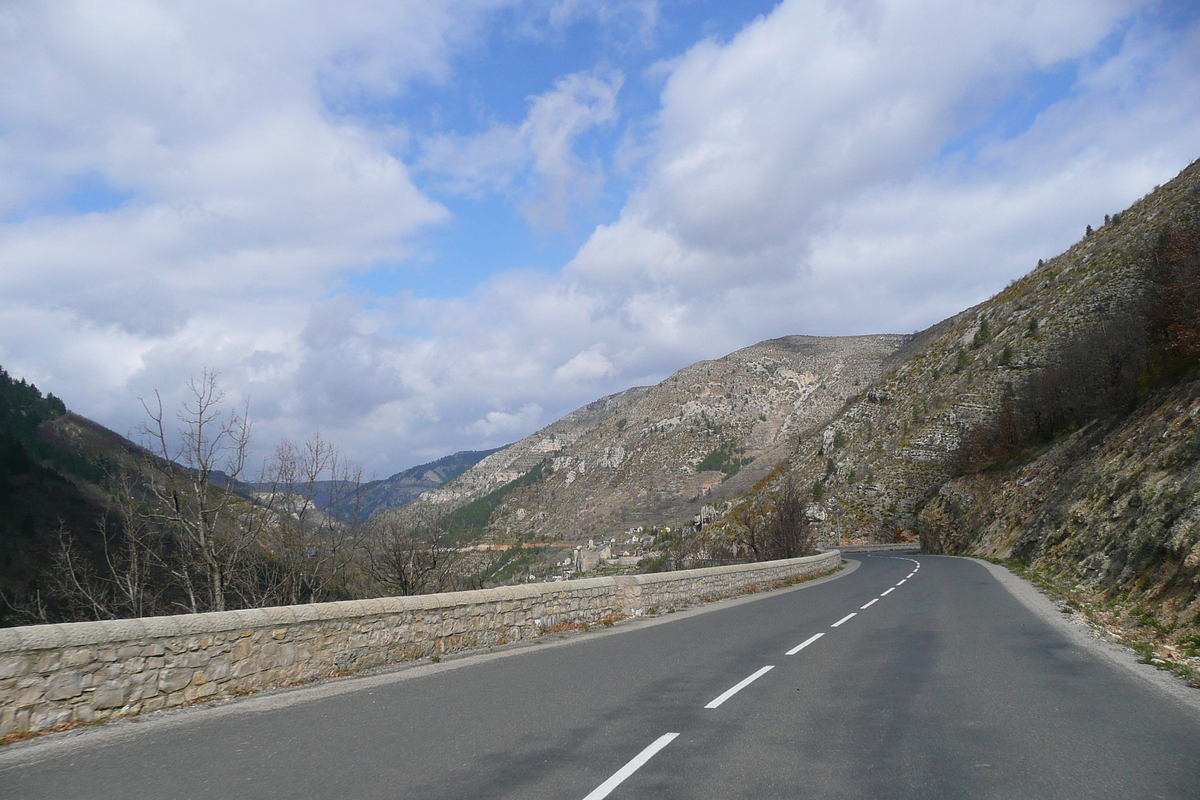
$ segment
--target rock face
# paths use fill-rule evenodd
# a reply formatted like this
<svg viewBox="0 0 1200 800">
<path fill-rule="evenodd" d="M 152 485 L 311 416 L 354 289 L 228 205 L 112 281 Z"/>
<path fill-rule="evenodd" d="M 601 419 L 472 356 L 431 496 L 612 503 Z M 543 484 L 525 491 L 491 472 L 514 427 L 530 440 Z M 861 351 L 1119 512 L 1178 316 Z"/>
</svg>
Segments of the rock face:
<svg viewBox="0 0 1200 800">
<path fill-rule="evenodd" d="M 1018 418 L 1044 412 L 1055 399 L 1030 390 L 1057 375 L 1072 374 L 1076 389 L 1068 402 L 1088 405 L 1077 386 L 1095 386 L 1101 394 L 1120 388 L 1097 376 L 1080 375 L 1079 363 L 1117 374 L 1113 360 L 1086 351 L 1149 336 L 1145 318 L 1156 291 L 1148 264 L 1164 230 L 1200 232 L 1200 162 L 1195 162 L 1177 177 L 987 301 L 917 335 L 889 358 L 883 377 L 850 400 L 832 419 L 802 438 L 785 471 L 813 499 L 806 516 L 825 543 L 919 537 L 924 551 L 982 555 L 1024 562 L 1066 588 L 1095 598 L 1174 641 L 1184 655 L 1200 656 L 1200 379 L 1195 366 L 1151 392 L 1157 355 L 1143 348 L 1139 389 L 1133 402 L 1079 419 L 1048 437 L 997 449 Z M 778 481 L 772 479 L 741 500 L 745 510 L 764 503 Z M 983 432 L 991 437 L 992 461 L 969 462 Z M 717 520 L 717 534 L 737 535 L 737 514 Z M 1183 315 L 1195 321 L 1195 286 Z"/>
<path fill-rule="evenodd" d="M 634 388 L 591 403 L 521 441 L 487 457 L 458 478 L 424 494 L 405 509 L 405 513 L 439 516 L 483 497 L 522 476 L 534 475 L 538 478 L 508 491 L 490 514 L 485 536 L 502 540 L 529 537 L 580 539 L 642 525 L 681 524 L 705 506 L 739 496 L 770 472 L 794 450 L 798 437 L 833 417 L 848 399 L 878 379 L 887 359 L 910 338 L 906 335 L 849 337 L 792 336 L 760 343 L 713 361 L 705 361 L 686 367 L 656 386 Z"/>
<path fill-rule="evenodd" d="M 946 483 L 962 473 L 962 444 L 983 425 L 998 424 L 1006 402 L 1029 376 L 1062 364 L 1063 354 L 1111 321 L 1138 311 L 1149 285 L 1142 265 L 1148 250 L 1166 225 L 1190 230 L 1200 226 L 1200 164 L 1196 162 L 1168 184 L 1153 192 L 1057 257 L 1044 262 L 991 299 L 919 333 L 889 358 L 882 378 L 853 396 L 829 422 L 801 438 L 788 469 L 804 492 L 816 490 L 825 518 L 816 524 L 822 538 L 831 542 L 888 539 L 900 533 L 916 536 L 921 511 Z M 977 539 L 951 537 L 947 542 L 968 542 L 961 549 L 993 548 Z M 761 494 L 746 499 L 753 504 Z"/>
<path fill-rule="evenodd" d="M 923 546 L 931 552 L 972 553 L 1027 562 L 1058 571 L 1067 570 L 1084 583 L 1125 593 L 1139 590 L 1154 595 L 1167 625 L 1196 627 L 1200 620 L 1200 600 L 1196 593 L 1200 580 L 1200 381 L 1192 380 L 1156 395 L 1124 419 L 1098 422 L 1054 443 L 1034 459 L 1008 470 L 967 475 L 945 483 L 918 516 Z"/>
</svg>

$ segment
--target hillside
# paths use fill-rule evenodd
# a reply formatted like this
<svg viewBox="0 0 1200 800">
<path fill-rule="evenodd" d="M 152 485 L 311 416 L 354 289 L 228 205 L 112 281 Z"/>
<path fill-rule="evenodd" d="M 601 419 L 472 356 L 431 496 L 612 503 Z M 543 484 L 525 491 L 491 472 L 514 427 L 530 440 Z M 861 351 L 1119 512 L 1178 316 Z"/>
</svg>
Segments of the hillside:
<svg viewBox="0 0 1200 800">
<path fill-rule="evenodd" d="M 699 362 L 681 370 L 654 387 L 636 387 L 589 404 L 519 442 L 494 453 L 456 479 L 414 501 L 404 512 L 409 515 L 441 516 L 456 511 L 450 526 L 459 526 L 464 536 L 482 535 L 504 541 L 535 537 L 576 540 L 638 526 L 679 525 L 708 505 L 739 496 L 791 454 L 799 435 L 833 416 L 848 398 L 878 379 L 886 361 L 908 338 L 901 335 L 852 337 L 786 337 L 750 346 L 717 360 Z"/>
<path fill-rule="evenodd" d="M 42 579 L 53 566 L 55 546 L 60 532 L 69 535 L 86 558 L 97 557 L 112 530 L 105 518 L 106 494 L 98 484 L 107 465 L 118 461 L 137 448 L 122 437 L 70 412 L 52 393 L 45 396 L 34 385 L 13 378 L 0 369 L 0 625 L 14 624 L 24 617 L 14 609 L 42 606 L 53 616 L 56 600 Z"/>
<path fill-rule="evenodd" d="M 1184 639 L 1200 626 L 1200 440 L 1195 423 L 1200 410 L 1196 366 L 1200 361 L 1200 161 L 1096 229 L 1064 253 L 1045 262 L 989 300 L 917 335 L 899 355 L 906 356 L 823 426 L 802 438 L 788 465 L 744 499 L 749 508 L 763 506 L 787 475 L 806 493 L 812 529 L 827 542 L 919 537 L 926 551 L 975 554 L 1030 564 L 1035 571 L 1154 619 L 1153 627 Z M 723 534 L 736 540 L 739 529 L 732 514 L 723 520 Z"/>
<path fill-rule="evenodd" d="M 321 480 L 304 487 L 303 494 L 308 495 L 318 509 L 345 516 L 364 518 L 396 508 L 410 502 L 422 493 L 438 487 L 462 473 L 497 450 L 481 451 L 462 451 L 404 470 L 389 477 L 357 484 L 346 481 Z M 274 487 L 265 483 L 255 482 L 238 486 L 246 494 L 269 491 Z M 347 497 L 354 497 L 354 502 L 348 502 Z"/>
<path fill-rule="evenodd" d="M 418 465 L 384 479 L 368 482 L 362 486 L 363 513 L 370 515 L 408 503 L 424 492 L 438 487 L 461 474 L 497 450 L 481 451 L 461 451 L 425 464 Z"/>
</svg>

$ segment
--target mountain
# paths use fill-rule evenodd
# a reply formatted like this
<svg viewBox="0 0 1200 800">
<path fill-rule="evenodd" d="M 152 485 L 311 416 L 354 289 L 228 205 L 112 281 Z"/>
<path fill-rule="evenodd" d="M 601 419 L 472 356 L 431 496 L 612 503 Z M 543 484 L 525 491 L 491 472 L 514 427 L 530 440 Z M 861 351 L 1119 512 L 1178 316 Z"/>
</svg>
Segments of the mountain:
<svg viewBox="0 0 1200 800">
<path fill-rule="evenodd" d="M 415 466 L 384 479 L 367 482 L 361 487 L 360 498 L 362 513 L 367 516 L 401 506 L 413 500 L 422 493 L 437 488 L 446 482 L 458 476 L 498 450 L 493 449 L 482 451 L 460 451 L 428 463 Z"/>
<path fill-rule="evenodd" d="M 68 411 L 62 401 L 50 394 L 43 396 L 36 386 L 13 378 L 0 368 L 0 625 L 14 624 L 20 617 L 13 609 L 54 605 L 41 580 L 54 565 L 54 550 L 60 536 L 68 536 L 84 558 L 100 558 L 106 537 L 113 534 L 112 522 L 107 517 L 108 497 L 100 485 L 107 469 L 136 458 L 149 457 L 140 448 L 106 428 Z"/>
<path fill-rule="evenodd" d="M 1142 627 L 1166 632 L 1200 652 L 1200 249 L 1200 162 L 1194 162 L 1177 177 L 1092 230 L 1066 252 L 1044 262 L 992 298 L 915 336 L 895 356 L 896 363 L 820 426 L 801 437 L 784 470 L 740 500 L 744 509 L 765 508 L 786 477 L 809 498 L 809 518 L 819 538 L 832 542 L 919 537 L 925 551 L 975 554 L 1023 564 L 1075 596 L 1099 598 L 1132 619 L 1146 614 Z M 725 536 L 738 539 L 738 515 L 730 514 L 720 521 Z"/>
<path fill-rule="evenodd" d="M 875 381 L 908 337 L 899 334 L 849 337 L 790 336 L 753 345 L 719 359 L 689 365 L 654 387 L 637 387 L 598 400 L 514 444 L 493 453 L 455 479 L 420 496 L 403 510 L 405 517 L 442 517 L 465 538 L 578 540 L 639 526 L 678 525 L 707 506 L 740 496 L 793 452 L 798 436 L 835 415 L 847 399 Z"/>
</svg>

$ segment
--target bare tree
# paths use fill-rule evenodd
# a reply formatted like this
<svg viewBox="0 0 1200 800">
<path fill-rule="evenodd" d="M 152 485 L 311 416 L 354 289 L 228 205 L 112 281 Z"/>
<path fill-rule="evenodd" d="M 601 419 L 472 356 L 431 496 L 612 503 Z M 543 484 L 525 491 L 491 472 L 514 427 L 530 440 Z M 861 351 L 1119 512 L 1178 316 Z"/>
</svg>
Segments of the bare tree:
<svg viewBox="0 0 1200 800">
<path fill-rule="evenodd" d="M 271 513 L 263 525 L 259 537 L 263 549 L 268 593 L 285 604 L 320 601 L 347 594 L 351 568 L 365 531 L 361 499 L 361 469 L 347 462 L 335 447 L 317 433 L 300 447 L 286 440 L 280 444 L 265 468 L 259 483 L 258 501 Z"/>
<path fill-rule="evenodd" d="M 382 589 L 400 595 L 414 595 L 454 590 L 463 585 L 465 577 L 465 555 L 453 545 L 447 532 L 433 524 L 423 522 L 409 523 L 392 516 L 375 521 L 368 549 L 368 568 L 371 576 Z"/>
<path fill-rule="evenodd" d="M 231 490 L 246 466 L 251 425 L 245 412 L 224 409 L 225 394 L 218 386 L 218 373 L 205 369 L 199 378 L 193 377 L 187 384 L 188 395 L 176 413 L 180 424 L 178 445 L 169 432 L 161 397 L 156 391 L 154 406 L 142 401 L 150 421 L 141 428 L 147 447 L 163 460 L 154 466 L 149 488 L 155 502 L 147 504 L 151 521 L 176 540 L 183 556 L 174 566 L 174 575 L 184 587 L 187 607 L 193 612 L 204 610 L 225 611 L 233 579 L 255 537 L 241 524 L 246 502 Z"/>
<path fill-rule="evenodd" d="M 745 504 L 739 508 L 734 520 L 740 533 L 738 545 L 750 551 L 756 561 L 790 558 L 813 554 L 815 550 L 811 525 L 806 514 L 808 499 L 797 487 L 793 476 L 789 474 L 779 480 L 774 490 L 764 493 L 765 497 L 755 505 Z"/>
</svg>

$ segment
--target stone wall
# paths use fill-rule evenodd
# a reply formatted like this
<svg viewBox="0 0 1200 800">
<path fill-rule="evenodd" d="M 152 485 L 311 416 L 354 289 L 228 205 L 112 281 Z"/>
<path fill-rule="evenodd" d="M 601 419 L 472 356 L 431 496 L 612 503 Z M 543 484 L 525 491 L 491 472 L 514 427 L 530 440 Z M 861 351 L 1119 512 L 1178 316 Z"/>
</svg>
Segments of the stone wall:
<svg viewBox="0 0 1200 800">
<path fill-rule="evenodd" d="M 833 571 L 840 565 L 840 553 L 834 551 L 804 558 L 645 575 L 598 578 L 449 593 L 187 615 L 0 629 L 0 737 L 17 731 L 37 731 L 71 723 L 83 723 L 302 683 L 442 653 L 499 645 L 539 636 L 554 625 L 596 623 L 613 615 L 637 615 L 760 590 Z"/>
</svg>

